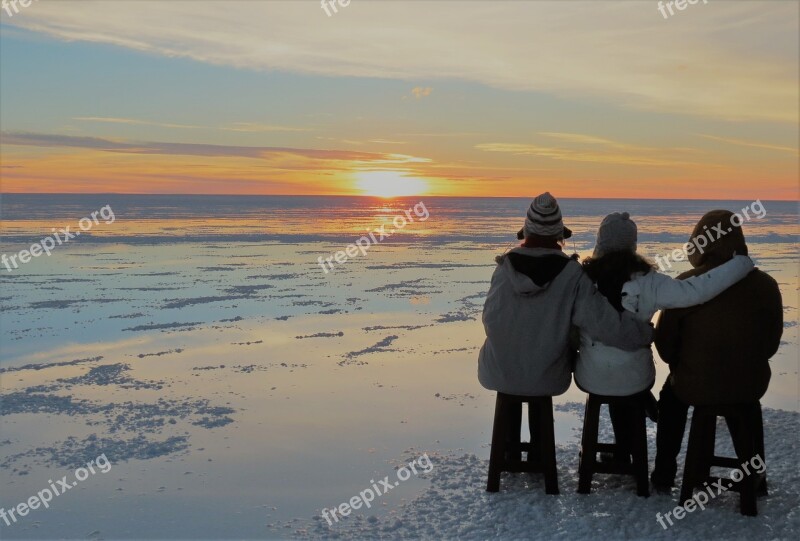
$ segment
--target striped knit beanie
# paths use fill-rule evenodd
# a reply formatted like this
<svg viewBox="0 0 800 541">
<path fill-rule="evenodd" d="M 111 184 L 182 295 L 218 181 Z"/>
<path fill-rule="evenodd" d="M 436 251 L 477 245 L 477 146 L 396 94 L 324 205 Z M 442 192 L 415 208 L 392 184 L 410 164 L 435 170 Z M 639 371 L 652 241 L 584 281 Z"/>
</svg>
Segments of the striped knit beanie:
<svg viewBox="0 0 800 541">
<path fill-rule="evenodd" d="M 571 231 L 563 226 L 562 215 L 557 201 L 548 191 L 535 198 L 528 209 L 524 227 L 523 229 L 525 238 L 533 235 L 544 236 L 553 236 L 561 238 L 567 238 L 571 235 Z"/>
</svg>

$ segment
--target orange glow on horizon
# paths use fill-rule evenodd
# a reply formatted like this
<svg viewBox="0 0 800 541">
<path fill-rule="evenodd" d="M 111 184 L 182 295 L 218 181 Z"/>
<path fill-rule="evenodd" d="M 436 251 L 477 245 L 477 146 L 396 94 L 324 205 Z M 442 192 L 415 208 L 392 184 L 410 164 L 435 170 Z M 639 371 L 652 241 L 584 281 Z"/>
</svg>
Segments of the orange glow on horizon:
<svg viewBox="0 0 800 541">
<path fill-rule="evenodd" d="M 620 166 L 559 162 L 548 163 L 549 169 L 531 167 L 524 163 L 506 163 L 513 160 L 507 156 L 482 163 L 455 160 L 422 162 L 399 169 L 365 170 L 363 161 L 335 156 L 321 159 L 282 155 L 256 160 L 244 157 L 163 155 L 116 153 L 82 149 L 48 149 L 2 145 L 3 164 L 0 168 L 0 190 L 4 193 L 81 193 L 283 195 L 358 195 L 386 198 L 423 195 L 461 197 L 526 197 L 546 190 L 565 198 L 609 198 L 781 200 L 797 200 L 797 168 L 788 158 L 767 168 L 766 158 L 746 163 L 727 164 L 705 163 L 677 168 Z"/>
</svg>

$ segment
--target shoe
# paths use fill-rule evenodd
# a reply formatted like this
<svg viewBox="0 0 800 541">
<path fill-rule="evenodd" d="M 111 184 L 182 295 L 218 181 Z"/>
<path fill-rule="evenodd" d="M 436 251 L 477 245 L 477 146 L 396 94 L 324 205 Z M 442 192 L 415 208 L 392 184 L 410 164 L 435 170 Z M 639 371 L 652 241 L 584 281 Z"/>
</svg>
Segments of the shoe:
<svg viewBox="0 0 800 541">
<path fill-rule="evenodd" d="M 650 477 L 651 483 L 655 492 L 661 495 L 671 495 L 672 490 L 674 486 L 674 481 L 666 481 L 660 478 L 656 473 L 656 471 L 653 471 Z"/>
<path fill-rule="evenodd" d="M 632 458 L 630 454 L 626 455 L 621 455 L 613 453 L 605 452 L 601 452 L 599 455 L 599 462 L 601 463 L 619 465 L 632 465 Z"/>
<path fill-rule="evenodd" d="M 652 482 L 652 478 L 651 480 L 653 489 L 657 494 L 667 496 L 671 496 L 673 486 L 669 485 L 665 485 Z"/>
</svg>

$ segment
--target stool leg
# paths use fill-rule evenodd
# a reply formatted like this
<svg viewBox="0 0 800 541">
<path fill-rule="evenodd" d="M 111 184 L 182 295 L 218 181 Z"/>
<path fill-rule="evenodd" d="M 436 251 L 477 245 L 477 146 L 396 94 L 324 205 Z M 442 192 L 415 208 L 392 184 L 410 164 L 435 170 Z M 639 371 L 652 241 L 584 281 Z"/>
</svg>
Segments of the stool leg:
<svg viewBox="0 0 800 541">
<path fill-rule="evenodd" d="M 522 411 L 523 407 L 521 402 L 504 399 L 504 412 L 505 440 L 505 451 L 504 460 L 511 462 L 517 462 L 521 461 L 521 440 L 522 418 Z"/>
<path fill-rule="evenodd" d="M 542 407 L 539 403 L 532 400 L 528 405 L 528 424 L 530 436 L 530 443 L 527 461 L 532 469 L 541 469 L 543 462 L 543 453 L 542 455 L 543 446 L 542 437 L 539 430 L 542 425 Z"/>
<path fill-rule="evenodd" d="M 710 476 L 710 472 L 715 454 L 717 419 L 715 416 L 708 416 L 703 420 L 704 424 L 703 432 L 704 436 L 702 440 L 703 444 L 701 457 L 702 459 L 700 472 L 699 482 L 704 482 Z"/>
<path fill-rule="evenodd" d="M 755 436 L 752 421 L 756 420 L 751 415 L 734 419 L 726 419 L 729 426 L 736 425 L 735 432 L 739 441 L 737 446 L 737 457 L 740 464 L 744 464 L 750 461 L 752 457 L 756 454 Z M 751 516 L 757 516 L 756 488 L 759 481 L 759 475 L 752 471 L 748 474 L 743 471 L 744 477 L 740 483 L 740 511 L 742 515 Z"/>
<path fill-rule="evenodd" d="M 643 404 L 636 407 L 635 413 L 632 417 L 633 426 L 631 427 L 633 463 L 633 468 L 637 486 L 637 495 L 643 497 L 649 497 L 648 458 L 647 444 L 646 421 L 644 405 Z"/>
<path fill-rule="evenodd" d="M 695 408 L 692 419 L 689 438 L 688 442 L 679 502 L 681 504 L 692 497 L 694 488 L 702 483 L 700 471 L 702 470 L 704 441 L 705 432 L 704 428 L 703 415 Z"/>
<path fill-rule="evenodd" d="M 505 461 L 505 450 L 507 419 L 505 413 L 505 401 L 499 392 L 496 399 L 495 414 L 493 427 L 487 487 L 487 492 L 498 492 L 500 487 L 500 478 L 503 465 Z"/>
<path fill-rule="evenodd" d="M 592 399 L 590 394 L 586 399 L 579 466 L 579 476 L 578 493 L 583 494 L 589 494 L 591 490 L 591 485 L 592 477 L 596 460 L 596 444 L 598 436 L 599 414 L 600 404 Z"/>
<path fill-rule="evenodd" d="M 766 460 L 764 443 L 763 417 L 760 402 L 754 414 L 754 433 L 756 452 L 761 459 L 764 465 L 766 466 Z M 766 469 L 761 476 L 757 490 L 758 496 L 764 496 L 768 495 L 768 491 Z"/>
<path fill-rule="evenodd" d="M 552 398 L 548 398 L 547 400 L 537 404 L 538 412 L 537 416 L 539 421 L 536 433 L 538 433 L 538 449 L 544 473 L 546 493 L 553 495 L 559 494 L 556 456 L 554 430 L 554 420 L 552 402 Z M 533 435 L 535 430 L 531 429 Z"/>
</svg>

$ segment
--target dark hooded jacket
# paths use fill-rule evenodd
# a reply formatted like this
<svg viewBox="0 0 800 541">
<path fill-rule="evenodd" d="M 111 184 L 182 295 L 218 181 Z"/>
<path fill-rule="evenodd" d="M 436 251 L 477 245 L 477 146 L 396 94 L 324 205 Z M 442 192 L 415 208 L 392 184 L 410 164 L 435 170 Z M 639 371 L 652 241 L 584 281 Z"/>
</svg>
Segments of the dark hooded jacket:
<svg viewBox="0 0 800 541">
<path fill-rule="evenodd" d="M 776 280 L 756 268 L 743 279 L 707 303 L 689 308 L 664 311 L 657 325 L 655 344 L 662 359 L 670 365 L 670 376 L 674 391 L 681 400 L 691 405 L 711 405 L 740 403 L 758 400 L 765 394 L 771 377 L 769 360 L 777 351 L 783 329 L 782 299 Z M 707 244 L 702 253 L 698 250 L 689 250 L 689 260 L 694 269 L 680 275 L 679 279 L 702 274 L 732 258 L 734 254 L 747 255 L 747 248 L 741 227 L 731 226 L 732 212 L 717 210 L 706 214 L 696 226 L 691 238 L 710 233 L 715 240 Z M 716 237 L 723 231 L 725 236 Z"/>
</svg>

